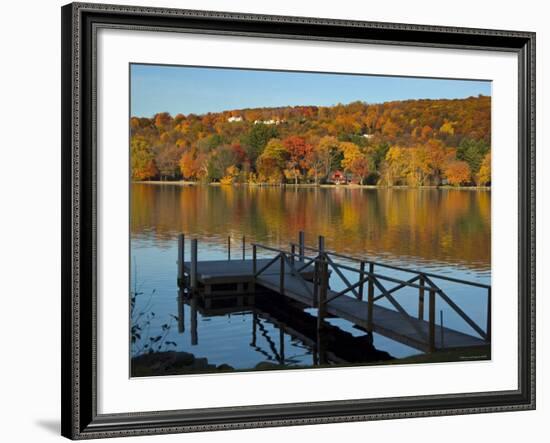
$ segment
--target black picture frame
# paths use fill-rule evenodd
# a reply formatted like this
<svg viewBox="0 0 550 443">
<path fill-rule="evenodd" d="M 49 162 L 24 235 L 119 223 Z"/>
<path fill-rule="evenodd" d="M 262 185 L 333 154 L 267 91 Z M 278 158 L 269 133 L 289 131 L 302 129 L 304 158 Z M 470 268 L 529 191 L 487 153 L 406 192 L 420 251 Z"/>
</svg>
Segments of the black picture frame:
<svg viewBox="0 0 550 443">
<path fill-rule="evenodd" d="M 94 438 L 338 422 L 535 409 L 535 33 L 525 32 L 293 17 L 94 4 L 73 3 L 62 7 L 62 79 L 62 433 L 72 439 Z M 145 28 L 152 32 L 161 30 L 328 41 L 504 51 L 517 54 L 519 62 L 519 141 L 517 154 L 519 161 L 519 222 L 518 279 L 519 345 L 518 390 L 452 394 L 378 399 L 363 399 L 293 404 L 191 409 L 172 410 L 137 413 L 97 414 L 96 332 L 96 187 L 98 177 L 95 140 L 95 33 L 98 27 L 130 29 Z"/>
</svg>

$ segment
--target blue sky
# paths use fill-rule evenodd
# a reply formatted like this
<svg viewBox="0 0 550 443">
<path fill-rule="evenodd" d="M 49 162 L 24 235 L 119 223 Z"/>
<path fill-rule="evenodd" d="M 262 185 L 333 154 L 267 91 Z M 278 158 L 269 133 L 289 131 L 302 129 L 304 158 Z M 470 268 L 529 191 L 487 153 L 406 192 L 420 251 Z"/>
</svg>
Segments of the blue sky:
<svg viewBox="0 0 550 443">
<path fill-rule="evenodd" d="M 199 114 L 246 108 L 306 105 L 328 106 L 360 100 L 369 103 L 378 103 L 395 100 L 426 98 L 458 98 L 491 94 L 491 81 L 457 80 L 359 75 L 310 73 L 254 70 L 131 64 L 131 116 L 150 117 L 159 112 L 168 112 L 173 115 L 194 113 Z"/>
</svg>

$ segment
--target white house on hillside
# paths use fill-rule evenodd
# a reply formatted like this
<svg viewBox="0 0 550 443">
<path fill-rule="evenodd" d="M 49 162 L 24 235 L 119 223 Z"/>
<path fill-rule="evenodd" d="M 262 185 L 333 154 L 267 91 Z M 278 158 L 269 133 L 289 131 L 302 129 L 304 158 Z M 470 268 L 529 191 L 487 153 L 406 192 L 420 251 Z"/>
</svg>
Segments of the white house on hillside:
<svg viewBox="0 0 550 443">
<path fill-rule="evenodd" d="M 283 122 L 285 121 L 283 120 L 277 120 L 272 119 L 268 120 L 256 120 L 255 119 L 254 124 L 258 124 L 273 125 L 273 124 L 278 125 Z"/>
</svg>

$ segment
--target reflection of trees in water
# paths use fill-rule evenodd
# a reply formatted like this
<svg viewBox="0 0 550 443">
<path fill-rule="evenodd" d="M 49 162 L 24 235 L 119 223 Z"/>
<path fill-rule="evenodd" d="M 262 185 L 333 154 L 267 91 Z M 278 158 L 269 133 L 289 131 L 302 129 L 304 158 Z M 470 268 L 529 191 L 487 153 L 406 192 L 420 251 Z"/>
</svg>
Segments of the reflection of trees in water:
<svg viewBox="0 0 550 443">
<path fill-rule="evenodd" d="M 217 241 L 225 241 L 227 235 L 239 236 L 244 235 L 250 240 L 262 241 L 283 247 L 296 240 L 298 231 L 304 230 L 311 241 L 318 235 L 324 235 L 331 249 L 350 254 L 389 254 L 395 256 L 410 256 L 425 260 L 468 264 L 487 269 L 490 263 L 490 191 L 451 190 L 315 188 L 182 186 L 134 184 L 132 188 L 131 229 L 134 236 L 153 234 L 159 246 L 167 246 L 179 232 L 188 232 Z"/>
</svg>

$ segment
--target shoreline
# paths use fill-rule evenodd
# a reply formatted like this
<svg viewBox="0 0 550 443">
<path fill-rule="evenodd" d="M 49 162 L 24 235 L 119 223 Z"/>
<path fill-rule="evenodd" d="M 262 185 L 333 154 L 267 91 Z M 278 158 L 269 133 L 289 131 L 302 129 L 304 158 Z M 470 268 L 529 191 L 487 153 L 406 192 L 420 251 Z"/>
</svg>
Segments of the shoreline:
<svg viewBox="0 0 550 443">
<path fill-rule="evenodd" d="M 145 181 L 131 181 L 131 184 L 165 185 L 182 186 L 194 186 L 237 187 L 245 186 L 254 187 L 277 188 L 300 188 L 355 189 L 395 189 L 438 190 L 459 190 L 488 191 L 492 190 L 490 186 L 457 186 L 443 185 L 439 186 L 429 185 L 415 187 L 404 185 L 387 186 L 377 185 L 343 184 L 293 184 L 291 183 L 278 185 L 266 183 L 244 183 L 222 184 L 217 182 L 213 183 L 204 183 L 181 180 L 147 180 Z"/>
</svg>

